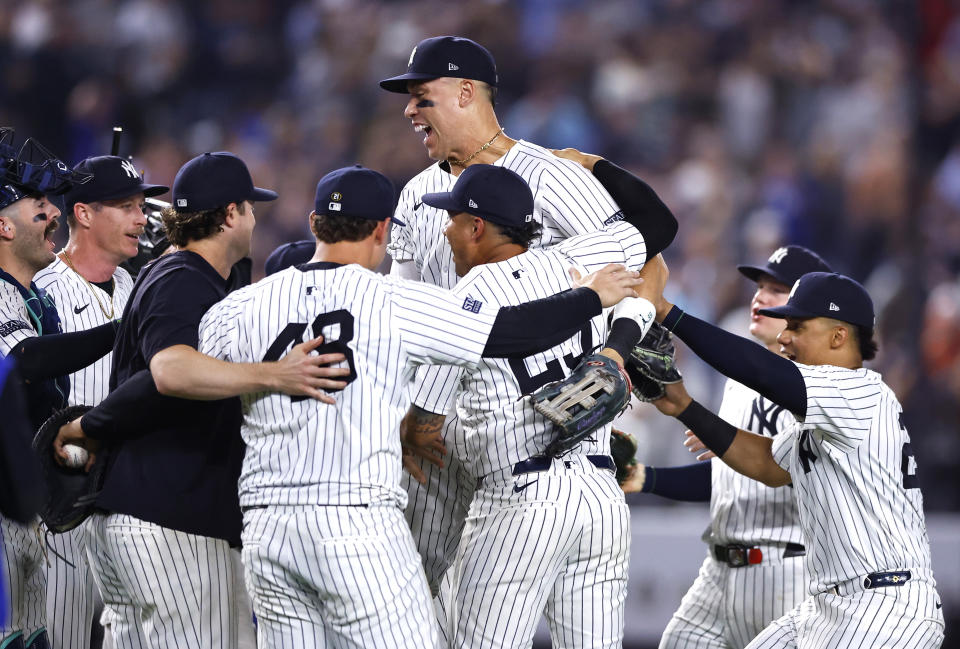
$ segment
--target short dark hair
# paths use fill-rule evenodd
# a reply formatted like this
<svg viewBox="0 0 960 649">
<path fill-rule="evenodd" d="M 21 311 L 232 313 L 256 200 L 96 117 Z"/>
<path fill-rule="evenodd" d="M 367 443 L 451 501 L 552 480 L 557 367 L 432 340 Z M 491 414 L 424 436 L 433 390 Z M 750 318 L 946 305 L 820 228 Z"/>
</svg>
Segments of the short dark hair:
<svg viewBox="0 0 960 649">
<path fill-rule="evenodd" d="M 198 241 L 208 238 L 214 234 L 221 231 L 227 215 L 227 205 L 210 210 L 191 212 L 181 212 L 172 207 L 164 208 L 161 215 L 165 231 L 171 244 L 179 248 L 186 246 L 191 241 Z M 241 214 L 245 213 L 245 206 L 244 201 L 236 201 L 237 209 Z"/>
<path fill-rule="evenodd" d="M 380 221 L 352 217 L 347 215 L 319 214 L 314 214 L 311 220 L 311 229 L 317 239 L 325 243 L 336 243 L 342 241 L 362 241 L 371 235 Z"/>
<path fill-rule="evenodd" d="M 538 238 L 542 231 L 542 225 L 534 219 L 521 225 L 513 226 L 506 226 L 486 221 L 487 225 L 492 225 L 499 230 L 500 233 L 514 243 L 525 248 L 529 248 L 534 239 Z"/>
<path fill-rule="evenodd" d="M 498 94 L 498 88 L 488 83 L 480 81 L 476 81 L 477 84 L 486 91 L 487 96 L 492 106 L 496 107 L 497 98 Z"/>
<path fill-rule="evenodd" d="M 873 360 L 878 352 L 878 345 L 874 337 L 874 329 L 857 325 L 853 325 L 861 356 L 864 361 Z"/>
</svg>

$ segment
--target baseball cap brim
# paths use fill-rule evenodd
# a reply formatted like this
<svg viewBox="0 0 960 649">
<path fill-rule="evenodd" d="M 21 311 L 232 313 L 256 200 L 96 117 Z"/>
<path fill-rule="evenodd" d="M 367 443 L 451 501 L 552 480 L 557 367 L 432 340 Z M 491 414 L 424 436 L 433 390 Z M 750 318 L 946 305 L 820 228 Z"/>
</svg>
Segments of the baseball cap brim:
<svg viewBox="0 0 960 649">
<path fill-rule="evenodd" d="M 252 196 L 246 200 L 255 201 L 272 201 L 278 199 L 278 194 L 274 191 L 257 187 L 254 187 Z"/>
<path fill-rule="evenodd" d="M 423 195 L 421 199 L 423 203 L 439 209 L 457 213 L 467 211 L 460 203 L 455 200 L 451 192 L 441 192 L 439 193 L 430 193 Z"/>
<path fill-rule="evenodd" d="M 404 94 L 408 93 L 408 83 L 412 81 L 425 81 L 439 78 L 435 75 L 423 73 L 409 72 L 404 74 L 386 79 L 379 82 L 380 87 L 391 92 Z"/>
<path fill-rule="evenodd" d="M 769 268 L 765 267 L 749 265 L 738 265 L 737 270 L 743 275 L 752 281 L 756 282 L 764 275 L 768 276 L 783 284 L 790 286 L 793 282 L 789 281 L 785 276 L 778 275 Z"/>
<path fill-rule="evenodd" d="M 787 304 L 782 306 L 760 309 L 756 312 L 760 315 L 780 319 L 794 318 L 799 319 L 810 319 L 820 316 L 798 308 L 795 306 Z"/>
</svg>

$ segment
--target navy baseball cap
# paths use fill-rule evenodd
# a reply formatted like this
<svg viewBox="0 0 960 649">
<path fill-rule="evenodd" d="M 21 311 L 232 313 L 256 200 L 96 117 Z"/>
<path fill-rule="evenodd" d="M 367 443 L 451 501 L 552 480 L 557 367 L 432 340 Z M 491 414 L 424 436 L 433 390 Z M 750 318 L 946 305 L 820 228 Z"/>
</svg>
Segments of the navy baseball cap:
<svg viewBox="0 0 960 649">
<path fill-rule="evenodd" d="M 490 52 L 478 43 L 467 38 L 452 36 L 440 36 L 422 40 L 411 52 L 406 73 L 380 81 L 381 88 L 396 93 L 408 93 L 407 84 L 411 81 L 424 81 L 444 77 L 449 77 L 478 80 L 495 87 L 499 84 L 495 62 Z"/>
<path fill-rule="evenodd" d="M 873 301 L 863 286 L 851 278 L 836 273 L 814 272 L 802 276 L 793 286 L 788 301 L 785 305 L 757 310 L 760 315 L 783 319 L 788 318 L 807 319 L 819 317 L 831 318 L 870 329 L 874 329 L 875 321 Z"/>
<path fill-rule="evenodd" d="M 324 176 L 317 185 L 315 199 L 315 213 L 319 215 L 340 215 L 363 219 L 378 221 L 393 217 L 393 222 L 401 226 L 406 224 L 395 218 L 396 196 L 393 184 L 387 177 L 376 171 L 357 165 L 337 169 Z"/>
<path fill-rule="evenodd" d="M 313 256 L 316 250 L 317 243 L 316 239 L 307 239 L 283 244 L 275 249 L 268 257 L 265 263 L 265 275 L 268 276 L 294 266 L 308 262 Z"/>
<path fill-rule="evenodd" d="M 182 166 L 175 177 L 173 187 L 173 205 L 176 210 L 182 212 L 199 212 L 223 207 L 232 202 L 253 201 L 273 201 L 279 196 L 271 190 L 255 187 L 246 164 L 234 154 L 229 152 L 208 152 L 195 157 Z"/>
<path fill-rule="evenodd" d="M 816 253 L 804 247 L 797 245 L 790 245 L 779 248 L 771 254 L 764 266 L 749 265 L 742 265 L 736 266 L 739 272 L 753 281 L 758 281 L 762 275 L 769 275 L 779 282 L 787 286 L 793 286 L 800 277 L 808 273 L 817 272 L 832 272 L 832 268 Z"/>
<path fill-rule="evenodd" d="M 533 221 L 534 203 L 532 193 L 527 183 L 517 173 L 500 166 L 481 164 L 474 164 L 462 172 L 451 191 L 424 195 L 421 200 L 426 204 L 455 213 L 465 212 L 497 224 L 510 227 Z"/>
<path fill-rule="evenodd" d="M 89 203 L 129 197 L 141 193 L 146 197 L 158 196 L 169 191 L 169 187 L 145 183 L 143 178 L 130 160 L 117 156 L 97 156 L 84 159 L 73 167 L 74 171 L 89 174 L 93 177 L 86 183 L 75 186 L 64 195 L 64 203 L 67 213 L 72 212 L 75 203 Z"/>
</svg>

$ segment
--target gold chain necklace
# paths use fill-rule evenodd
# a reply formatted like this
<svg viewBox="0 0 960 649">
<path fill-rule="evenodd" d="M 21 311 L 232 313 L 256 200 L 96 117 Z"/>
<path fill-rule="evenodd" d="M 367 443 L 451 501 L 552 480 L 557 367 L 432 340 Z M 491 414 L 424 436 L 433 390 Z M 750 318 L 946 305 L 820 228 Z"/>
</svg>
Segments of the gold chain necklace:
<svg viewBox="0 0 960 649">
<path fill-rule="evenodd" d="M 111 283 L 112 289 L 110 293 L 110 299 L 109 303 L 110 307 L 109 314 L 98 296 L 97 292 L 91 284 L 75 267 L 70 257 L 65 248 L 59 252 L 67 266 L 80 277 L 87 286 L 96 301 L 101 312 L 108 320 L 113 320 L 115 311 L 114 302 L 114 296 L 116 288 L 115 283 L 115 278 L 111 277 Z"/>
<path fill-rule="evenodd" d="M 448 158 L 448 162 L 453 165 L 464 167 L 479 154 L 489 148 L 503 132 L 502 128 L 497 131 L 497 132 L 491 139 L 484 144 L 474 153 L 468 157 L 462 160 Z"/>
</svg>

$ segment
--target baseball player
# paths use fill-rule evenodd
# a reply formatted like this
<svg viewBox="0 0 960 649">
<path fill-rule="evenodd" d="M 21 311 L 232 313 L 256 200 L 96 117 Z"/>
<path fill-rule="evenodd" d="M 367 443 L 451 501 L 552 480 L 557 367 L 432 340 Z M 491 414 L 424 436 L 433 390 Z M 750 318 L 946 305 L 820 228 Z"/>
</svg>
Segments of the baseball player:
<svg viewBox="0 0 960 649">
<path fill-rule="evenodd" d="M 46 193 L 62 193 L 87 177 L 73 172 L 38 144 L 28 139 L 18 154 L 12 150 L 12 130 L 4 130 L 0 136 L 0 157 L 4 171 L 0 179 L 0 356 L 15 357 L 24 389 L 28 417 L 33 431 L 56 409 L 65 405 L 70 385 L 66 375 L 92 363 L 109 351 L 115 338 L 114 325 L 106 324 L 83 332 L 63 334 L 57 309 L 52 299 L 33 282 L 34 275 L 54 259 L 51 235 L 58 225 L 59 210 L 47 200 Z M 37 520 L 24 526 L 0 516 L 0 532 L 3 538 L 5 582 L 12 608 L 10 617 L 0 621 L 0 647 L 28 646 L 37 649 L 49 646 L 45 625 L 45 591 L 44 554 Z"/>
<path fill-rule="evenodd" d="M 506 136 L 494 111 L 498 81 L 495 62 L 489 51 L 470 39 L 451 36 L 424 39 L 412 50 L 405 73 L 379 82 L 384 90 L 410 95 L 403 114 L 424 137 L 423 143 L 430 158 L 437 161 L 407 183 L 401 193 L 396 215 L 405 226 L 394 225 L 388 251 L 393 261 L 391 273 L 452 289 L 458 281 L 450 247 L 442 232 L 448 215 L 422 201 L 423 194 L 449 191 L 466 168 L 481 163 L 502 166 L 519 174 L 528 183 L 534 198 L 533 218 L 543 227 L 531 247 L 545 246 L 578 234 L 596 231 L 619 218 L 619 209 L 603 186 L 580 163 L 559 158 L 538 145 Z M 452 457 L 443 469 L 428 463 L 423 465 L 425 484 L 404 477 L 411 500 L 407 512 L 432 588 L 435 592 L 459 535 L 460 523 L 471 498 L 470 480 Z M 642 320 L 643 306 L 626 299 L 617 307 L 616 314 Z M 455 413 L 451 412 L 444 423 L 447 431 L 455 424 Z"/>
<path fill-rule="evenodd" d="M 174 206 L 163 213 L 167 232 L 179 251 L 166 255 L 140 273 L 124 313 L 114 355 L 110 395 L 86 415 L 62 428 L 57 447 L 70 440 L 100 453 L 99 444 L 108 443 L 109 462 L 96 513 L 83 526 L 88 559 L 103 600 L 116 614 L 110 628 L 119 647 L 128 628 L 141 623 L 148 647 L 236 647 L 237 639 L 236 580 L 229 546 L 239 546 L 241 522 L 236 487 L 244 448 L 239 435 L 239 401 L 229 398 L 245 391 L 282 390 L 326 399 L 317 388 L 342 386 L 342 381 L 327 383 L 322 363 L 341 360 L 341 355 L 305 357 L 320 341 L 300 346 L 279 362 L 240 365 L 224 363 L 196 353 L 198 323 L 208 307 L 224 297 L 231 266 L 248 253 L 254 222 L 254 201 L 276 199 L 276 193 L 255 187 L 245 164 L 230 152 L 206 153 L 186 163 L 177 174 L 173 189 Z M 174 400 L 171 396 L 191 397 L 202 401 Z"/>
<path fill-rule="evenodd" d="M 786 327 L 778 336 L 782 357 L 684 313 L 663 298 L 657 299 L 657 318 L 717 370 L 751 388 L 791 414 L 797 423 L 772 438 L 747 432 L 724 421 L 691 399 L 681 382 L 667 387 L 666 397 L 653 403 L 665 414 L 676 416 L 712 451 L 734 470 L 774 488 L 793 483 L 805 548 L 809 597 L 770 625 L 747 645 L 752 649 L 780 647 L 839 647 L 936 648 L 942 644 L 944 623 L 933 576 L 916 463 L 897 399 L 878 374 L 861 366 L 876 354 L 874 306 L 868 294 L 856 281 L 834 273 L 815 272 L 804 275 L 794 285 L 785 305 L 760 309 L 758 315 L 786 319 Z"/>
<path fill-rule="evenodd" d="M 407 497 L 400 485 L 401 463 L 399 425 L 409 403 L 407 386 L 417 365 L 439 363 L 476 366 L 482 355 L 517 354 L 561 341 L 598 311 L 599 302 L 590 291 L 572 291 L 514 311 L 520 318 L 507 315 L 488 302 L 426 284 L 377 275 L 374 271 L 385 255 L 388 228 L 395 205 L 392 183 L 381 174 L 358 166 L 334 171 L 319 181 L 310 225 L 319 241 L 311 263 L 287 269 L 232 294 L 211 309 L 201 323 L 201 351 L 238 363 L 279 354 L 306 335 L 326 334 L 329 348 L 343 352 L 350 372 L 345 389 L 336 393 L 336 407 L 270 393 L 243 396 L 243 435 L 248 447 L 239 485 L 244 516 L 243 552 L 248 586 L 254 601 L 260 646 L 284 648 L 326 646 L 437 647 L 437 627 L 421 562 L 401 510 Z M 634 274 L 622 268 L 615 273 L 627 283 L 607 305 L 633 293 Z M 535 332 L 529 325 L 533 321 L 548 323 Z"/>
<path fill-rule="evenodd" d="M 632 345 L 607 336 L 607 321 L 600 316 L 558 346 L 524 358 L 488 359 L 461 372 L 455 410 L 460 417 L 446 440 L 452 455 L 476 486 L 452 572 L 453 597 L 447 612 L 447 636 L 456 647 L 529 646 L 541 613 L 546 612 L 555 646 L 619 647 L 622 640 L 629 543 L 629 512 L 614 476 L 614 465 L 609 453 L 610 424 L 558 460 L 544 454 L 555 435 L 553 427 L 522 397 L 550 381 L 564 379 L 596 342 L 603 341 L 621 358 L 627 356 Z M 423 195 L 422 201 L 450 214 L 445 231 L 458 273 L 464 277 L 454 290 L 470 299 L 503 305 L 516 304 L 561 290 L 567 283 L 565 268 L 572 264 L 588 269 L 615 262 L 638 268 L 647 261 L 645 238 L 631 221 L 616 222 L 597 232 L 576 236 L 550 248 L 528 248 L 540 228 L 532 219 L 533 197 L 522 177 L 502 167 L 475 164 L 465 171 L 451 192 Z M 424 396 L 437 393 L 432 375 L 417 377 L 432 385 L 418 392 L 416 405 L 423 411 L 439 412 Z"/>
<path fill-rule="evenodd" d="M 90 174 L 92 179 L 68 192 L 64 197 L 70 234 L 69 241 L 50 266 L 39 272 L 33 281 L 57 303 L 64 331 L 81 331 L 110 322 L 120 317 L 133 286 L 131 276 L 117 265 L 137 254 L 138 239 L 146 222 L 142 209 L 143 198 L 168 192 L 168 187 L 146 184 L 130 161 L 116 156 L 100 156 L 86 159 L 74 167 L 75 171 Z M 47 629 L 53 647 L 88 647 L 95 608 L 95 587 L 86 559 L 81 528 L 50 536 L 47 569 Z M 71 389 L 67 405 L 96 405 L 107 396 L 112 355 L 107 354 L 93 364 L 70 375 Z"/>
<path fill-rule="evenodd" d="M 660 649 L 741 649 L 772 621 L 782 616 L 805 598 L 804 546 L 793 489 L 786 487 L 770 488 L 731 469 L 718 459 L 682 467 L 655 468 L 639 465 L 633 479 L 624 484 L 624 491 L 643 491 L 681 500 L 711 500 L 711 522 L 705 536 L 709 548 L 698 576 L 671 619 L 660 640 Z M 790 245 L 776 249 L 763 266 L 740 265 L 737 270 L 757 284 L 750 306 L 750 334 L 775 354 L 780 348 L 777 339 L 786 322 L 759 314 L 760 309 L 785 305 L 791 286 L 805 273 L 831 270 L 819 256 L 802 246 Z M 739 428 L 772 438 L 791 427 L 794 419 L 787 411 L 734 380 L 726 380 L 719 416 Z"/>
</svg>

